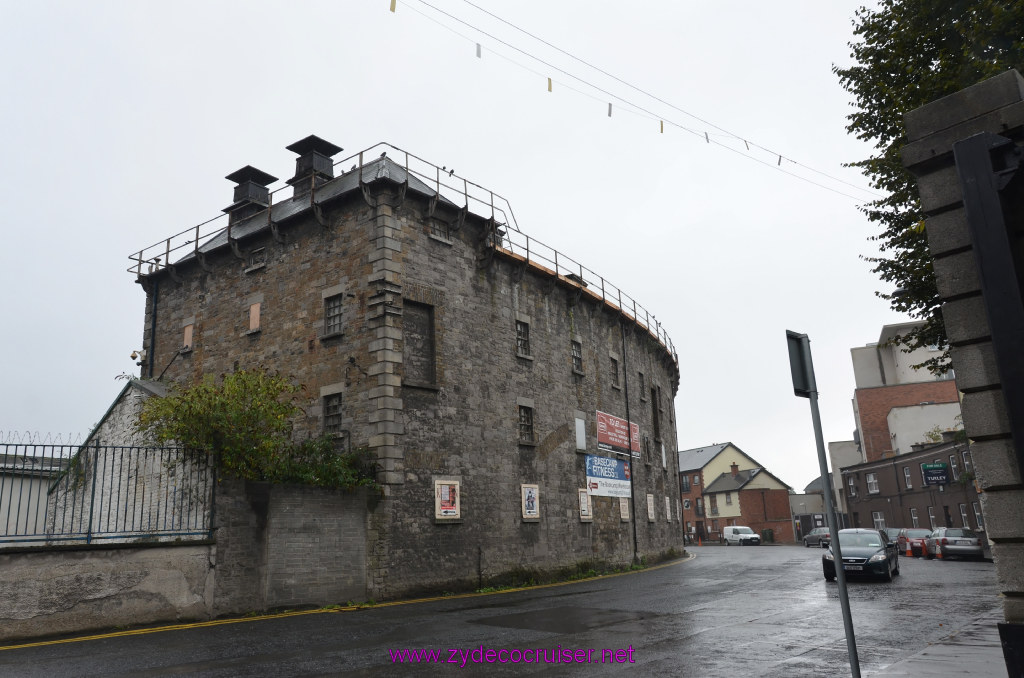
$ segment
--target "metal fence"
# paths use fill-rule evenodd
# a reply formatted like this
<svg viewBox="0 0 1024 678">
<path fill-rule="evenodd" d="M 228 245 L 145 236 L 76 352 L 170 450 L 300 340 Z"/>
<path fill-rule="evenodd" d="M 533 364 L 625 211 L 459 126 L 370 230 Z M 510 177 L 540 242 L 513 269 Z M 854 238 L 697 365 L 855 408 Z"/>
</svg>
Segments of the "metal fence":
<svg viewBox="0 0 1024 678">
<path fill-rule="evenodd" d="M 105 542 L 181 541 L 211 538 L 211 531 L 215 481 L 213 469 L 204 455 L 191 454 L 180 448 L 45 445 L 39 444 L 0 444 L 0 547 Z"/>
</svg>

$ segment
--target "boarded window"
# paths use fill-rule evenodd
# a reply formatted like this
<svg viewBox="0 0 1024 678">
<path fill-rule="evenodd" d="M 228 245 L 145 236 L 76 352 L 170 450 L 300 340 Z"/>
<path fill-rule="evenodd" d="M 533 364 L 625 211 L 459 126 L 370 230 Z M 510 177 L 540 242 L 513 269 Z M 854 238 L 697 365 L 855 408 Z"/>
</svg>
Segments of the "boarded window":
<svg viewBox="0 0 1024 678">
<path fill-rule="evenodd" d="M 250 304 L 249 315 L 249 331 L 252 332 L 260 329 L 260 321 L 261 303 Z"/>
<path fill-rule="evenodd" d="M 324 397 L 323 402 L 323 414 L 324 432 L 336 434 L 342 432 L 342 394 L 338 393 Z"/>
<path fill-rule="evenodd" d="M 408 383 L 422 385 L 434 385 L 436 380 L 434 325 L 434 308 L 428 305 L 406 300 L 403 303 L 404 376 Z"/>
<path fill-rule="evenodd" d="M 182 350 L 191 350 L 193 342 L 193 324 L 189 324 L 184 327 L 183 337 Z"/>
</svg>

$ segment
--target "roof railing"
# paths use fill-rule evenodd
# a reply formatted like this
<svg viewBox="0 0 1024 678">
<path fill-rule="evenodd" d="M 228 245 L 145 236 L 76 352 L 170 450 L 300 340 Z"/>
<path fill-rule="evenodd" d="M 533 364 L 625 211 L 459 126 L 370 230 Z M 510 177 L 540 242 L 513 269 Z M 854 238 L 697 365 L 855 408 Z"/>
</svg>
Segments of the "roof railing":
<svg viewBox="0 0 1024 678">
<path fill-rule="evenodd" d="M 471 213 L 490 220 L 495 230 L 491 241 L 495 249 L 513 257 L 548 270 L 560 279 L 579 287 L 581 291 L 613 307 L 645 329 L 669 351 L 674 361 L 678 364 L 678 355 L 670 338 L 658 320 L 633 298 L 606 279 L 571 258 L 525 234 L 519 228 L 510 204 L 506 199 L 486 188 L 455 174 L 454 169 L 437 165 L 385 142 L 381 142 L 334 163 L 333 167 L 342 170 L 331 182 L 357 172 L 360 185 L 378 177 L 369 175 L 374 161 L 385 156 L 403 168 L 408 176 L 415 177 L 431 188 L 441 197 Z M 202 247 L 223 231 L 230 243 L 232 226 L 228 213 L 224 213 L 164 239 L 129 256 L 133 264 L 126 270 L 137 275 L 148 275 L 173 265 L 172 258 L 179 259 L 192 255 L 198 258 Z M 270 224 L 276 194 L 293 186 L 287 185 L 270 192 L 268 206 L 248 217 L 253 220 L 262 214 Z M 311 205 L 316 205 L 317 184 L 311 176 L 312 185 L 308 199 Z M 291 200 L 290 196 L 277 201 Z M 306 199 L 304 195 L 294 199 Z M 352 162 L 348 170 L 343 169 Z"/>
</svg>

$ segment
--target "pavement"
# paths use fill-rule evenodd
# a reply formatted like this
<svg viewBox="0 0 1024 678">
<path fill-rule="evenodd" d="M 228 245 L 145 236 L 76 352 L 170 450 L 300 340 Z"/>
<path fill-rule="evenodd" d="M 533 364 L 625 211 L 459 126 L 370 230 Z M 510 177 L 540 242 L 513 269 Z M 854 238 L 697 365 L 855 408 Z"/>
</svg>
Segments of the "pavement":
<svg viewBox="0 0 1024 678">
<path fill-rule="evenodd" d="M 918 653 L 871 674 L 877 676 L 926 678 L 968 675 L 977 678 L 1007 678 L 1008 674 L 997 626 L 1003 619 L 1001 614 L 993 614 L 975 620 L 965 628 L 927 647 Z"/>
</svg>

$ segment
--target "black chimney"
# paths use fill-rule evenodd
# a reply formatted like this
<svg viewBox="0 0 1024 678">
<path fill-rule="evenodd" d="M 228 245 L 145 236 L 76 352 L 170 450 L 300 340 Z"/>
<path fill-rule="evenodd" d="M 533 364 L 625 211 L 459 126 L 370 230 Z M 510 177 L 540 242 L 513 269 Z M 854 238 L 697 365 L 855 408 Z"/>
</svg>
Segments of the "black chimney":
<svg viewBox="0 0 1024 678">
<path fill-rule="evenodd" d="M 289 150 L 299 155 L 296 159 L 296 174 L 286 182 L 293 187 L 293 198 L 309 193 L 314 184 L 318 186 L 334 178 L 332 156 L 341 152 L 342 148 L 314 135 L 311 135 L 286 147 Z"/>
<path fill-rule="evenodd" d="M 229 217 L 229 224 L 233 224 L 251 216 L 268 207 L 270 202 L 268 184 L 275 182 L 277 178 L 253 167 L 248 165 L 224 177 L 236 183 L 233 196 L 233 203 L 223 210 Z"/>
</svg>

